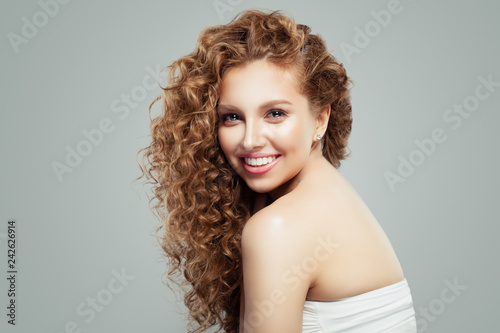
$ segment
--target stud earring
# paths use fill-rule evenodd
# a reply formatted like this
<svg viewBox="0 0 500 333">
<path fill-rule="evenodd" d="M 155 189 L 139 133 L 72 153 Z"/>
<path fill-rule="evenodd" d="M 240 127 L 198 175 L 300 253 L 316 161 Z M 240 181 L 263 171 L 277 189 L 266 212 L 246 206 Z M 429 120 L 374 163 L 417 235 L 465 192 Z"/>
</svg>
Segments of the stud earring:
<svg viewBox="0 0 500 333">
<path fill-rule="evenodd" d="M 316 140 L 320 140 L 322 136 L 319 134 L 318 134 L 316 138 L 318 139 Z"/>
</svg>

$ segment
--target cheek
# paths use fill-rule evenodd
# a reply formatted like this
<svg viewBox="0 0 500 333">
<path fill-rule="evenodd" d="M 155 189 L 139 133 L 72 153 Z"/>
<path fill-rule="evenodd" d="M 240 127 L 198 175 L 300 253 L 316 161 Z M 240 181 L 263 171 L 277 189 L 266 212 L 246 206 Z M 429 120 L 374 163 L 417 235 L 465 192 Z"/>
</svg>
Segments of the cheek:
<svg viewBox="0 0 500 333">
<path fill-rule="evenodd" d="M 288 152 L 301 151 L 310 144 L 310 135 L 309 127 L 306 126 L 297 119 L 297 121 L 285 123 L 281 126 L 277 126 L 269 130 L 269 135 L 277 146 L 282 147 L 283 150 Z"/>
<path fill-rule="evenodd" d="M 234 151 L 236 145 L 235 142 L 236 142 L 235 137 L 228 128 L 219 128 L 218 133 L 218 138 L 220 146 L 227 158 L 230 156 L 232 151 Z"/>
</svg>

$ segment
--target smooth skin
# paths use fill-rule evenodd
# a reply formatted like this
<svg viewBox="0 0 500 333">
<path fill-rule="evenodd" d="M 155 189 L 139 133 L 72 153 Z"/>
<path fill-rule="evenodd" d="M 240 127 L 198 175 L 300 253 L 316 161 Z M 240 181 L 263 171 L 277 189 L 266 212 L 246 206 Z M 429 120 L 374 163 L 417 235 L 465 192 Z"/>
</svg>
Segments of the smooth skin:
<svg viewBox="0 0 500 333">
<path fill-rule="evenodd" d="M 283 69 L 264 60 L 259 60 L 243 66 L 232 68 L 223 78 L 218 110 L 219 120 L 219 142 L 231 166 L 259 196 L 253 214 L 244 227 L 242 237 L 243 284 L 241 298 L 240 332 L 274 333 L 279 332 L 300 333 L 302 329 L 302 313 L 305 300 L 320 301 L 331 301 L 360 294 L 402 281 L 404 277 L 400 264 L 386 235 L 366 205 L 350 184 L 323 156 L 317 134 L 324 135 L 331 111 L 329 107 L 315 115 L 311 112 L 308 99 L 297 90 L 296 80 L 292 71 Z M 252 168 L 245 164 L 245 157 L 277 156 L 272 168 L 263 173 L 254 173 Z M 276 201 L 265 208 L 266 193 Z"/>
</svg>

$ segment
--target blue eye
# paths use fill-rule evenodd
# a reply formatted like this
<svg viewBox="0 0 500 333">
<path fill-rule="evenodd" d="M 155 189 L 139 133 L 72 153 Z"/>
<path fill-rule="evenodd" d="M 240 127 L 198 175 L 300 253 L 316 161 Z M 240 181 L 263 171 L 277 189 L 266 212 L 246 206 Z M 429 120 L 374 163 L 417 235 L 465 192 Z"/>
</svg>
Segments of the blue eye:
<svg viewBox="0 0 500 333">
<path fill-rule="evenodd" d="M 239 120 L 239 116 L 235 114 L 225 114 L 220 117 L 221 121 L 234 121 Z"/>
<path fill-rule="evenodd" d="M 285 113 L 285 112 L 281 110 L 273 110 L 268 113 L 268 115 L 272 118 L 278 118 L 286 114 Z"/>
</svg>

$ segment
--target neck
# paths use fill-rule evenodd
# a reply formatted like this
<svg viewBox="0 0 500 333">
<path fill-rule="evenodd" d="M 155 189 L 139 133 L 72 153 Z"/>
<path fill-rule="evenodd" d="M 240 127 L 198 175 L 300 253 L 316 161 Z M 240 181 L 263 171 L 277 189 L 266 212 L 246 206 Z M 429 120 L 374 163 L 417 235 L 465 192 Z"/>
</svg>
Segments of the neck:
<svg viewBox="0 0 500 333">
<path fill-rule="evenodd" d="M 302 182 L 310 175 L 319 169 L 319 164 L 320 164 L 326 161 L 327 163 L 326 158 L 322 155 L 321 146 L 317 141 L 316 145 L 312 147 L 311 152 L 307 161 L 303 169 L 294 177 L 284 184 L 273 190 L 268 193 L 273 200 L 273 201 L 291 192 Z"/>
</svg>

